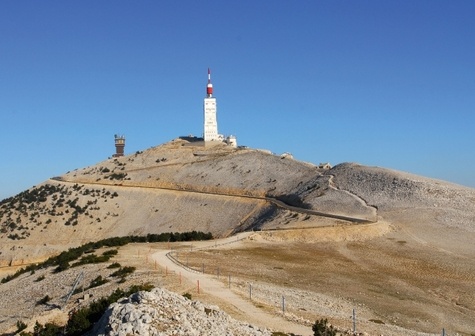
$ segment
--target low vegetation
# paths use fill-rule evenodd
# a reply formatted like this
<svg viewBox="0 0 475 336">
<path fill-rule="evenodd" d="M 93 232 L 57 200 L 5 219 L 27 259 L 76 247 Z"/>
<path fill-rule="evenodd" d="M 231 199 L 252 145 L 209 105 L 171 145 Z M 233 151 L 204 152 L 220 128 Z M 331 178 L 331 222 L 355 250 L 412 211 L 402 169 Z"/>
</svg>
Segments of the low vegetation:
<svg viewBox="0 0 475 336">
<path fill-rule="evenodd" d="M 45 296 L 41 299 L 36 302 L 36 305 L 43 305 L 48 303 L 51 299 L 49 296 L 50 295 L 47 295 Z"/>
<path fill-rule="evenodd" d="M 39 282 L 45 279 L 45 277 L 46 276 L 42 275 L 40 276 L 36 279 L 33 281 L 38 282 Z"/>
<path fill-rule="evenodd" d="M 119 270 L 116 271 L 111 274 L 112 277 L 120 277 L 122 278 L 132 273 L 136 270 L 136 268 L 131 266 L 127 266 L 123 267 L 120 267 Z"/>
<path fill-rule="evenodd" d="M 327 319 L 321 319 L 316 321 L 314 325 L 312 327 L 312 331 L 314 332 L 314 336 L 335 336 L 336 334 L 336 329 L 331 325 L 329 325 Z"/>
<path fill-rule="evenodd" d="M 20 320 L 18 320 L 16 324 L 17 328 L 17 333 L 21 332 L 22 331 L 27 328 L 27 324 Z"/>
<path fill-rule="evenodd" d="M 45 336 L 56 336 L 61 335 L 70 336 L 77 336 L 82 335 L 89 331 L 92 327 L 102 316 L 107 309 L 109 305 L 115 302 L 121 298 L 129 296 L 139 291 L 149 291 L 154 287 L 149 284 L 131 286 L 128 290 L 116 289 L 111 295 L 99 299 L 93 302 L 87 307 L 76 310 L 71 314 L 65 327 L 50 323 L 43 325 L 36 323 L 33 333 L 29 332 L 21 332 L 19 336 L 34 336 L 38 335 Z"/>
<path fill-rule="evenodd" d="M 106 251 L 100 256 L 98 256 L 94 254 L 89 254 L 81 257 L 81 259 L 75 263 L 70 266 L 74 267 L 86 264 L 101 263 L 109 261 L 111 257 L 117 255 L 118 251 L 117 249 L 113 250 L 110 250 Z M 92 251 L 87 251 L 83 253 L 91 253 L 95 250 L 90 250 Z"/>
<path fill-rule="evenodd" d="M 108 199 L 112 199 L 118 196 L 117 192 L 112 193 L 104 188 L 102 189 L 90 189 L 86 188 L 82 185 L 76 184 L 72 186 L 47 184 L 21 192 L 15 196 L 0 201 L 0 234 L 12 240 L 17 240 L 26 239 L 36 227 L 41 230 L 46 229 L 51 223 L 61 223 L 67 226 L 77 226 L 82 219 L 89 218 L 91 222 L 96 221 L 100 221 L 100 207 L 97 205 L 100 198 Z"/>
<path fill-rule="evenodd" d="M 128 173 L 113 173 L 107 177 L 111 180 L 122 180 L 126 178 L 127 174 Z"/>
<path fill-rule="evenodd" d="M 79 309 L 70 314 L 67 324 L 64 326 L 57 325 L 53 323 L 47 323 L 44 325 L 36 322 L 33 332 L 24 332 L 23 330 L 27 328 L 27 325 L 21 321 L 17 321 L 17 333 L 21 336 L 75 336 L 84 335 L 92 329 L 95 323 L 99 321 L 109 306 L 111 304 L 118 301 L 120 298 L 127 297 L 139 291 L 149 291 L 154 288 L 151 284 L 130 286 L 128 290 L 117 289 L 108 296 L 99 299 L 89 304 L 89 306 Z M 314 336 L 335 336 L 336 333 L 332 326 L 328 326 L 327 320 L 322 319 L 313 325 Z M 272 332 L 272 336 L 299 336 L 292 333 Z M 182 295 L 191 301 L 191 294 L 186 293 Z"/>
<path fill-rule="evenodd" d="M 92 288 L 100 286 L 108 282 L 108 280 L 104 278 L 100 275 L 91 281 L 91 282 L 88 288 Z"/>
<path fill-rule="evenodd" d="M 114 247 L 123 246 L 129 243 L 163 242 L 167 242 L 208 240 L 213 239 L 212 233 L 207 233 L 192 231 L 193 232 L 175 233 L 149 234 L 145 236 L 134 236 L 116 237 L 104 239 L 97 242 L 88 243 L 76 248 L 72 248 L 46 260 L 45 262 L 37 264 L 33 264 L 19 270 L 15 273 L 7 276 L 1 280 L 1 284 L 12 280 L 25 273 L 48 267 L 56 267 L 54 271 L 57 273 L 65 270 L 71 267 L 70 263 L 81 258 L 81 259 L 72 265 L 73 267 L 89 263 L 107 262 L 111 257 L 117 253 L 117 250 L 109 250 L 105 252 L 100 256 L 93 255 L 83 255 L 104 247 Z"/>
<path fill-rule="evenodd" d="M 120 263 L 115 262 L 111 264 L 107 267 L 108 269 L 119 268 L 121 267 Z"/>
</svg>

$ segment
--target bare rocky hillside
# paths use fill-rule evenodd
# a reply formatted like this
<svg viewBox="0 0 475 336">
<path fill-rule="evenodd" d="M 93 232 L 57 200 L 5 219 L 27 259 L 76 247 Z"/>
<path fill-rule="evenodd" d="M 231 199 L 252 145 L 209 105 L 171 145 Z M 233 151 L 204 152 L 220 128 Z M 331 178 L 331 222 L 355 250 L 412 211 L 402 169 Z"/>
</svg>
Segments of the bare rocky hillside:
<svg viewBox="0 0 475 336">
<path fill-rule="evenodd" d="M 140 235 L 150 233 L 196 231 L 211 232 L 214 236 L 221 237 L 252 228 L 257 229 L 265 223 L 267 227 L 276 227 L 290 221 L 282 216 L 289 210 L 295 212 L 294 221 L 302 216 L 312 216 L 314 211 L 366 221 L 375 221 L 377 217 L 376 210 L 357 195 L 335 188 L 329 171 L 319 170 L 316 166 L 258 150 L 246 149 L 234 149 L 220 144 L 204 147 L 202 143 L 178 139 L 169 143 L 124 157 L 108 159 L 93 166 L 79 169 L 51 179 L 1 203 L 0 208 L 0 239 L 2 246 L 0 266 L 18 265 L 37 261 L 70 247 L 111 236 Z"/>
<path fill-rule="evenodd" d="M 0 278 L 15 271 L 15 267 L 39 261 L 72 247 L 109 237 L 152 233 L 198 231 L 210 232 L 216 237 L 228 237 L 239 231 L 264 230 L 256 238 L 233 251 L 231 259 L 226 250 L 209 253 L 195 251 L 187 257 L 199 267 L 204 260 L 221 265 L 223 271 L 233 272 L 244 282 L 258 280 L 268 284 L 310 293 L 310 301 L 322 294 L 327 295 L 329 302 L 344 300 L 365 309 L 364 315 L 367 330 L 381 330 L 380 322 L 390 330 L 389 335 L 408 335 L 397 328 L 436 335 L 444 327 L 461 335 L 474 335 L 475 298 L 471 290 L 475 285 L 475 189 L 392 170 L 349 163 L 340 164 L 330 169 L 320 169 L 314 165 L 264 151 L 245 148 L 235 149 L 218 144 L 211 146 L 183 139 L 177 140 L 124 157 L 108 159 L 93 166 L 75 170 L 51 179 L 0 203 Z M 335 324 L 348 328 L 347 310 L 328 315 L 318 307 L 312 307 L 311 312 L 304 309 L 294 312 L 310 319 L 328 316 Z M 19 285 L 21 278 L 4 285 L 3 296 Z M 9 312 L 9 323 L 20 313 Z M 21 302 L 18 295 L 8 302 Z"/>
<path fill-rule="evenodd" d="M 368 205 L 375 206 L 378 210 L 378 215 L 403 228 L 422 242 L 431 245 L 438 249 L 444 249 L 468 256 L 475 256 L 475 246 L 473 242 L 475 238 L 475 189 L 465 187 L 442 181 L 376 167 L 367 167 L 350 163 L 336 165 L 329 173 L 334 175 L 335 186 L 342 190 L 346 190 L 366 201 Z"/>
<path fill-rule="evenodd" d="M 259 150 L 247 149 L 235 149 L 219 144 L 204 147 L 203 143 L 177 139 L 166 144 L 127 156 L 108 159 L 93 166 L 75 170 L 51 179 L 16 196 L 2 201 L 0 205 L 0 266 L 18 265 L 37 261 L 70 247 L 112 236 L 137 235 L 175 231 L 199 231 L 210 232 L 217 237 L 224 237 L 236 232 L 250 229 L 291 227 L 293 222 L 313 218 L 319 214 L 342 217 L 349 220 L 375 222 L 381 216 L 396 220 L 416 217 L 424 221 L 430 218 L 432 224 L 443 230 L 449 227 L 473 233 L 475 193 L 473 189 L 386 169 L 349 164 L 340 164 L 329 170 L 322 170 L 313 165 Z M 315 225 L 311 219 L 307 224 Z"/>
</svg>

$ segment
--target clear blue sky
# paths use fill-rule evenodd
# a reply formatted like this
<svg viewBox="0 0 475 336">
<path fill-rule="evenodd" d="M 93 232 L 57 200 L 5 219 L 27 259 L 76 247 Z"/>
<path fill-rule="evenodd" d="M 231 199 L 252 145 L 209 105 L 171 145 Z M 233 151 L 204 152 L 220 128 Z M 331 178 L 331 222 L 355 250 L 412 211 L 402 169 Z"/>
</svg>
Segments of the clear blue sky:
<svg viewBox="0 0 475 336">
<path fill-rule="evenodd" d="M 407 1 L 317 1 L 248 0 L 234 1 L 4 1 L 0 1 L 0 199 L 14 195 L 51 177 L 107 159 L 114 151 L 113 138 L 116 133 L 126 135 L 126 154 L 164 143 L 181 135 L 202 135 L 203 122 L 202 101 L 205 94 L 208 66 L 212 69 L 214 92 L 218 102 L 218 124 L 220 133 L 236 135 L 240 145 L 271 150 L 276 153 L 291 152 L 296 159 L 317 163 L 355 162 L 401 170 L 475 187 L 475 1 L 447 1 L 429 0 Z"/>
</svg>

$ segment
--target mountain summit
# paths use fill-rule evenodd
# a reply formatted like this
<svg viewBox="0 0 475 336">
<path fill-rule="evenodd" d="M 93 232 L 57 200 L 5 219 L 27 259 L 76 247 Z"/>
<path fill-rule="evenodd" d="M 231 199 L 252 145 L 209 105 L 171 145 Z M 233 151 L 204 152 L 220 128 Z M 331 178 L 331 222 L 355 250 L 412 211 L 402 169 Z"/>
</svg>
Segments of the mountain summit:
<svg viewBox="0 0 475 336">
<path fill-rule="evenodd" d="M 216 237 L 225 237 L 244 230 L 280 229 L 318 227 L 330 219 L 341 225 L 377 222 L 381 217 L 393 221 L 418 219 L 423 226 L 427 220 L 444 230 L 450 227 L 474 232 L 473 220 L 475 193 L 472 189 L 391 170 L 348 163 L 326 168 L 295 160 L 289 155 L 276 155 L 267 151 L 245 148 L 234 148 L 221 143 L 205 144 L 192 138 L 181 138 L 131 155 L 111 158 L 92 166 L 75 170 L 48 180 L 14 197 L 3 200 L 0 205 L 0 221 L 2 250 L 0 256 L 0 265 L 16 265 L 38 261 L 71 247 L 113 236 L 142 235 L 150 233 L 198 231 L 210 232 Z"/>
<path fill-rule="evenodd" d="M 0 272 L 11 273 L 20 266 L 41 261 L 68 249 L 111 237 L 194 231 L 210 232 L 217 238 L 229 237 L 209 244 L 209 250 L 182 246 L 179 252 L 183 262 L 198 267 L 208 263 L 207 272 L 216 265 L 223 274 L 233 274 L 233 290 L 246 291 L 249 282 L 256 282 L 255 293 L 266 291 L 260 298 L 272 306 L 281 299 L 284 291 L 292 313 L 304 318 L 327 316 L 337 325 L 346 326 L 352 308 L 358 307 L 358 321 L 362 329 L 389 335 L 421 335 L 421 331 L 432 334 L 444 328 L 466 334 L 475 327 L 472 316 L 475 309 L 475 299 L 471 290 L 475 283 L 475 244 L 475 190 L 446 182 L 382 168 L 343 163 L 332 167 L 295 161 L 290 154 L 276 155 L 268 151 L 228 146 L 220 142 L 205 143 L 195 138 L 180 138 L 127 156 L 114 157 L 94 165 L 57 176 L 0 203 Z M 30 311 L 47 292 L 55 303 L 60 302 L 80 269 L 74 268 L 58 273 L 49 268 L 25 274 L 1 286 L 1 294 L 5 301 L 0 328 L 13 326 L 21 311 Z M 168 250 L 153 244 L 131 246 L 121 247 L 116 260 L 141 269 L 128 283 L 150 279 L 160 286 L 165 285 L 166 274 L 158 279 L 157 261 L 177 273 L 182 269 L 166 257 Z M 87 291 L 84 295 L 106 294 L 122 283 L 116 281 L 109 265 L 81 265 L 87 282 L 95 283 L 99 273 L 108 283 Z M 269 326 L 268 319 L 246 314 L 245 319 L 260 326 Z M 247 239 L 240 241 L 232 235 L 243 231 Z M 192 271 L 183 274 L 193 284 Z M 223 305 L 234 305 L 226 295 Z M 142 256 L 140 248 L 149 252 Z M 34 313 L 29 324 L 37 318 Z"/>
</svg>

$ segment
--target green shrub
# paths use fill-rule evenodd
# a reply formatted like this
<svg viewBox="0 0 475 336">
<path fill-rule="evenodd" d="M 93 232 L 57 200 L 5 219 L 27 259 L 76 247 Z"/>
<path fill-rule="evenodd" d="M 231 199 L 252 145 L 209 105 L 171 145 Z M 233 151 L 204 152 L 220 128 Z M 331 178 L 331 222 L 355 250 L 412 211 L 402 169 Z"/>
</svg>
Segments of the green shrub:
<svg viewBox="0 0 475 336">
<path fill-rule="evenodd" d="M 51 299 L 47 294 L 46 296 L 36 302 L 36 305 L 43 305 L 49 302 Z"/>
<path fill-rule="evenodd" d="M 14 234 L 10 234 L 6 237 L 12 240 L 18 240 L 16 239 L 20 240 L 22 238 L 16 233 Z"/>
<path fill-rule="evenodd" d="M 312 327 L 312 331 L 314 332 L 314 336 L 334 336 L 336 335 L 336 331 L 333 326 L 329 325 L 327 319 L 320 319 L 322 320 L 317 320 L 313 326 Z"/>
<path fill-rule="evenodd" d="M 112 250 L 108 250 L 104 252 L 103 251 L 103 256 L 110 256 L 110 257 L 118 254 L 118 250 L 116 249 Z"/>
<path fill-rule="evenodd" d="M 101 277 L 103 276 L 100 275 L 91 281 L 89 288 L 92 288 L 97 287 L 108 282 L 108 280 Z"/>
<path fill-rule="evenodd" d="M 124 266 L 126 267 L 122 267 L 118 270 L 112 273 L 111 276 L 116 277 L 124 277 L 132 273 L 136 270 L 136 268 L 131 266 Z"/>
<path fill-rule="evenodd" d="M 77 262 L 71 265 L 74 267 L 86 264 L 91 264 L 105 262 L 109 260 L 111 258 L 110 257 L 106 255 L 98 256 L 94 254 L 90 254 L 92 255 L 88 255 L 81 257 L 81 259 Z"/>
<path fill-rule="evenodd" d="M 107 267 L 108 269 L 119 268 L 121 267 L 120 263 L 115 262 L 113 263 Z"/>
<path fill-rule="evenodd" d="M 20 332 L 20 336 L 59 336 L 63 335 L 62 330 L 63 328 L 59 326 L 52 323 L 46 323 L 44 326 L 37 322 L 36 322 L 33 333 L 29 332 L 28 333 L 24 332 Z"/>
<path fill-rule="evenodd" d="M 188 299 L 188 300 L 192 300 L 192 295 L 191 294 L 187 292 L 188 293 L 184 293 L 183 296 L 184 297 Z"/>
<path fill-rule="evenodd" d="M 69 268 L 69 263 L 66 261 L 61 261 L 58 265 L 54 270 L 54 273 L 58 273 L 63 271 Z"/>
<path fill-rule="evenodd" d="M 22 331 L 23 330 L 27 328 L 27 323 L 26 325 L 23 321 L 19 320 L 18 320 L 16 324 L 17 328 L 17 333 Z"/>
<path fill-rule="evenodd" d="M 40 276 L 36 279 L 33 281 L 37 282 L 41 281 L 45 279 L 45 277 L 46 276 L 42 275 Z"/>
<path fill-rule="evenodd" d="M 74 292 L 73 290 L 73 295 L 76 294 L 83 292 L 84 290 L 82 286 L 75 288 Z"/>
<path fill-rule="evenodd" d="M 117 179 L 115 180 L 120 180 L 124 179 L 127 175 L 127 173 L 113 173 L 107 177 L 111 180 Z"/>
</svg>

